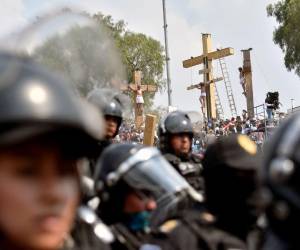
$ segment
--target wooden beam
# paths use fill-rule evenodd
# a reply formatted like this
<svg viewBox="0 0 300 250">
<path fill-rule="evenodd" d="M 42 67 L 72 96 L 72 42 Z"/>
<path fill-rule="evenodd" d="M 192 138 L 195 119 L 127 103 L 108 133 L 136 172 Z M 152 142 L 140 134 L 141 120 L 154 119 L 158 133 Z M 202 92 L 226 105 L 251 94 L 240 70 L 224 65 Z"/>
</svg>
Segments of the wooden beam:
<svg viewBox="0 0 300 250">
<path fill-rule="evenodd" d="M 211 84 L 215 82 L 222 81 L 223 79 L 223 77 L 220 77 L 216 78 L 210 81 L 205 83 L 204 84 Z M 187 86 L 187 90 L 190 90 L 200 87 L 201 84 L 203 84 L 203 83 L 204 82 L 202 82 L 198 84 L 192 85 L 188 87 Z"/>
<path fill-rule="evenodd" d="M 202 55 L 200 56 L 190 58 L 192 59 L 184 60 L 183 63 L 183 67 L 185 68 L 189 68 L 200 64 L 203 63 L 204 56 Z"/>
<path fill-rule="evenodd" d="M 144 133 L 144 137 L 143 144 L 149 146 L 153 146 L 154 142 L 155 130 L 157 117 L 155 115 L 151 115 L 149 114 L 147 115 L 146 116 L 145 126 Z"/>
<path fill-rule="evenodd" d="M 155 92 L 157 91 L 157 87 L 156 85 L 152 85 L 148 84 L 150 85 L 140 85 L 143 92 Z M 121 88 L 122 91 L 127 91 L 131 90 L 136 91 L 137 89 L 137 85 L 133 83 L 128 84 L 130 85 L 122 85 Z"/>
<path fill-rule="evenodd" d="M 201 69 L 200 71 L 199 69 L 199 73 L 200 75 L 203 74 L 211 73 L 212 69 Z"/>
<path fill-rule="evenodd" d="M 157 86 L 155 85 L 141 85 L 141 87 L 142 91 L 151 92 L 156 92 L 157 90 Z"/>
<path fill-rule="evenodd" d="M 209 53 L 207 56 L 209 60 L 214 60 L 229 56 L 234 55 L 234 49 L 232 48 L 227 48 L 223 49 Z"/>
<path fill-rule="evenodd" d="M 227 48 L 216 51 L 207 53 L 207 59 L 209 60 L 213 60 L 222 58 L 227 56 L 234 55 L 234 49 L 232 48 Z M 195 57 L 194 57 L 190 59 L 186 60 L 183 61 L 183 67 L 185 68 L 189 68 L 193 66 L 199 65 L 199 64 L 203 63 L 205 56 L 203 55 Z"/>
</svg>

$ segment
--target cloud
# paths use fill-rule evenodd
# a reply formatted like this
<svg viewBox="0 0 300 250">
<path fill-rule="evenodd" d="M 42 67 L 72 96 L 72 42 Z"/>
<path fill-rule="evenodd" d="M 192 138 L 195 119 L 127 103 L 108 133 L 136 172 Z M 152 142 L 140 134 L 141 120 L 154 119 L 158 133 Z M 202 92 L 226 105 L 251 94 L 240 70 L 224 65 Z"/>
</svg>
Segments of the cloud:
<svg viewBox="0 0 300 250">
<path fill-rule="evenodd" d="M 15 30 L 18 29 L 23 26 L 27 23 L 27 21 L 24 15 L 24 8 L 23 1 L 21 0 L 13 0 L 15 1 L 7 0 L 2 0 L 1 2 L 0 15 L 0 23 L 2 24 L 0 32 L 0 37 L 3 37 L 8 35 Z"/>
<path fill-rule="evenodd" d="M 289 109 L 291 97 L 295 99 L 295 105 L 300 104 L 294 93 L 299 93 L 300 89 L 299 80 L 295 74 L 287 71 L 284 66 L 282 52 L 272 41 L 273 30 L 276 25 L 275 20 L 266 16 L 266 4 L 277 2 L 277 0 L 217 0 L 213 1 L 209 0 L 166 0 L 168 25 L 169 43 L 171 62 L 171 76 L 173 91 L 173 104 L 184 110 L 200 110 L 198 98 L 199 94 L 197 90 L 193 91 L 186 91 L 186 86 L 191 83 L 197 83 L 203 79 L 197 73 L 201 66 L 188 69 L 182 68 L 182 60 L 194 56 L 200 55 L 202 50 L 201 39 L 201 33 L 210 32 L 212 36 L 214 50 L 218 45 L 235 48 L 235 55 L 227 58 L 226 60 L 232 82 L 233 90 L 239 112 L 245 107 L 246 103 L 245 99 L 241 93 L 242 89 L 239 83 L 237 68 L 242 65 L 242 58 L 241 49 L 252 47 L 253 80 L 255 99 L 255 104 L 258 105 L 264 102 L 265 93 L 270 90 L 279 90 L 281 102 Z M 77 5 L 92 13 L 100 11 L 104 14 L 110 14 L 115 20 L 124 19 L 128 24 L 128 28 L 136 32 L 141 32 L 160 40 L 164 45 L 162 9 L 162 0 L 151 1 L 147 0 L 116 0 L 112 1 L 106 0 L 89 0 L 83 1 L 75 0 L 59 1 L 61 4 L 68 3 Z M 219 82 L 221 97 L 226 114 L 230 115 L 223 84 Z M 162 95 L 157 94 L 156 101 L 157 105 L 167 104 L 167 92 Z M 17 0 L 11 2 L 18 3 L 17 20 L 22 21 L 22 2 Z M 214 65 L 216 70 L 215 75 L 220 77 L 220 71 L 217 61 Z M 42 6 L 41 1 L 36 1 L 36 6 Z M 56 1 L 47 2 L 51 5 L 58 2 Z M 1 7 L 3 13 L 8 15 Z M 8 4 L 12 1 L 6 0 Z"/>
</svg>

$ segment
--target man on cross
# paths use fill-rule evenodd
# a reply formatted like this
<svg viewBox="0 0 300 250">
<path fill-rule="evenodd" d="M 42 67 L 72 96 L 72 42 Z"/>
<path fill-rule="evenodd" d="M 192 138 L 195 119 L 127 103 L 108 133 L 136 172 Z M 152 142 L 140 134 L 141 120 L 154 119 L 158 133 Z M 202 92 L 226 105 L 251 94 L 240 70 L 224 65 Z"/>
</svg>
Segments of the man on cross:
<svg viewBox="0 0 300 250">
<path fill-rule="evenodd" d="M 137 85 L 136 96 L 136 103 L 139 116 L 140 115 L 144 114 L 143 113 L 143 105 L 144 103 L 143 92 L 140 85 Z"/>
<path fill-rule="evenodd" d="M 203 114 L 204 114 L 206 106 L 205 104 L 206 100 L 206 94 L 205 85 L 204 83 L 200 83 L 198 87 L 197 88 L 201 90 L 201 91 L 200 95 L 199 100 L 201 104 L 201 109 Z"/>
<path fill-rule="evenodd" d="M 240 83 L 242 85 L 243 91 L 243 93 L 246 97 L 246 82 L 245 75 L 243 71 L 243 68 L 241 67 L 238 68 L 240 75 L 239 73 Z"/>
</svg>

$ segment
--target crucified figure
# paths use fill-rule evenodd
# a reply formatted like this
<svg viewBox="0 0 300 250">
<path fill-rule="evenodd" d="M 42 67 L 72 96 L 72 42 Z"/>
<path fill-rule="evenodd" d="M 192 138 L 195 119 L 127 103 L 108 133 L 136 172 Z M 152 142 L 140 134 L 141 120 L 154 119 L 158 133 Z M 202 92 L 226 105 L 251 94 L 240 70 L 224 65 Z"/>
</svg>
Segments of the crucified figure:
<svg viewBox="0 0 300 250">
<path fill-rule="evenodd" d="M 143 113 L 143 105 L 144 103 L 143 92 L 140 85 L 137 86 L 136 97 L 136 103 L 139 116 L 140 115 L 144 114 Z"/>
<path fill-rule="evenodd" d="M 205 113 L 206 103 L 206 94 L 205 85 L 204 83 L 200 83 L 200 86 L 198 86 L 198 89 L 202 90 L 201 91 L 199 99 L 201 105 L 201 109 L 203 114 Z"/>
<path fill-rule="evenodd" d="M 243 68 L 241 67 L 238 68 L 240 75 L 239 73 L 240 83 L 242 85 L 243 91 L 243 93 L 246 97 L 246 82 L 245 75 L 243 71 Z"/>
</svg>

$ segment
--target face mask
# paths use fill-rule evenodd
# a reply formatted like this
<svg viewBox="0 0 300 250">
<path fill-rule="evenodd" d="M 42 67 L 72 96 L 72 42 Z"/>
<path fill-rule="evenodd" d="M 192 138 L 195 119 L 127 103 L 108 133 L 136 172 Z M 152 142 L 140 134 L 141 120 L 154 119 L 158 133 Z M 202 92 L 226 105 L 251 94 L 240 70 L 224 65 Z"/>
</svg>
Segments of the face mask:
<svg viewBox="0 0 300 250">
<path fill-rule="evenodd" d="M 128 215 L 128 219 L 126 225 L 130 230 L 135 231 L 141 231 L 149 227 L 150 221 L 150 212 L 146 211 L 142 211 L 144 212 L 139 212 L 132 214 Z"/>
</svg>

